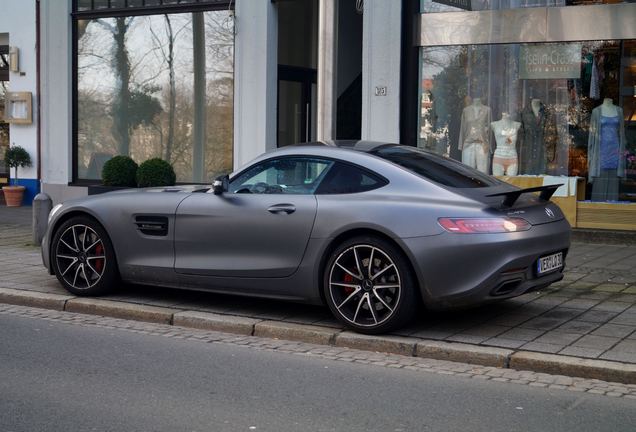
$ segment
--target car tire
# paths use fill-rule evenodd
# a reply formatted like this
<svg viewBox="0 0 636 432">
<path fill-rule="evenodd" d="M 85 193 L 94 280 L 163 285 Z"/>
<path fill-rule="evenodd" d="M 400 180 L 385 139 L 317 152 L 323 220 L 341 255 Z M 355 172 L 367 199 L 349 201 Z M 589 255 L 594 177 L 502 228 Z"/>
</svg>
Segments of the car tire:
<svg viewBox="0 0 636 432">
<path fill-rule="evenodd" d="M 53 270 L 56 276 L 65 289 L 78 296 L 96 296 L 106 294 L 113 291 L 119 277 L 114 250 L 108 235 L 101 225 L 93 219 L 85 216 L 78 216 L 69 219 L 60 225 L 55 231 L 51 245 L 51 261 Z"/>
<path fill-rule="evenodd" d="M 349 239 L 336 247 L 331 253 L 325 265 L 323 285 L 325 299 L 334 316 L 348 328 L 360 333 L 371 334 L 386 333 L 404 326 L 413 318 L 418 304 L 417 285 L 409 262 L 400 249 L 390 242 L 379 237 L 371 236 L 363 236 Z"/>
</svg>

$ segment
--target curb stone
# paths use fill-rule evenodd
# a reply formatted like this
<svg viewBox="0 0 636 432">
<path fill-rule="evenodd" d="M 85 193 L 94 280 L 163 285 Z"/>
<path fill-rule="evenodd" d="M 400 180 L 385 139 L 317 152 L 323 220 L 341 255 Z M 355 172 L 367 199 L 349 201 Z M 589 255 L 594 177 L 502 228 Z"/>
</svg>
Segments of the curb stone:
<svg viewBox="0 0 636 432">
<path fill-rule="evenodd" d="M 178 326 L 207 330 L 225 332 L 250 336 L 254 334 L 255 325 L 261 321 L 261 320 L 229 315 L 223 315 L 205 312 L 191 311 L 176 312 L 173 317 L 173 325 Z"/>
<path fill-rule="evenodd" d="M 415 351 L 417 340 L 412 338 L 408 338 L 396 336 L 372 336 L 345 331 L 338 334 L 335 341 L 335 346 L 371 351 L 390 353 L 408 356 L 413 356 Z"/>
<path fill-rule="evenodd" d="M 65 311 L 104 316 L 157 323 L 168 324 L 172 324 L 172 317 L 178 310 L 160 307 L 135 304 L 98 299 L 88 298 L 75 298 L 67 301 L 64 309 Z"/>
<path fill-rule="evenodd" d="M 432 341 L 426 341 L 418 342 L 415 355 L 420 357 L 467 363 L 485 366 L 491 366 L 501 368 L 508 368 L 509 360 L 514 351 L 500 348 L 473 345 L 461 343 L 454 343 L 430 340 Z"/>
<path fill-rule="evenodd" d="M 603 360 L 589 359 L 559 355 L 520 351 L 513 354 L 510 359 L 510 368 L 521 370 L 530 370 L 536 372 L 540 372 L 594 379 L 599 379 L 604 381 L 619 382 L 629 384 L 636 384 L 636 365 L 615 362 Z"/>
<path fill-rule="evenodd" d="M 26 291 L 7 288 L 0 288 L 0 302 L 8 304 L 35 307 L 63 311 L 67 301 L 75 298 L 73 295 L 64 295 L 31 291 Z"/>
<path fill-rule="evenodd" d="M 392 336 L 370 336 L 319 326 L 261 320 L 244 317 L 174 309 L 98 299 L 85 298 L 4 288 L 0 288 L 0 303 L 38 308 L 81 313 L 194 328 L 268 337 L 334 346 L 459 362 L 472 364 L 602 380 L 636 385 L 636 364 L 524 351 L 517 351 L 460 343 L 456 343 Z"/>
<path fill-rule="evenodd" d="M 279 339 L 325 345 L 333 345 L 337 334 L 340 333 L 340 330 L 317 326 L 292 323 L 288 323 L 276 321 L 264 321 L 256 324 L 254 331 L 254 336 Z"/>
</svg>

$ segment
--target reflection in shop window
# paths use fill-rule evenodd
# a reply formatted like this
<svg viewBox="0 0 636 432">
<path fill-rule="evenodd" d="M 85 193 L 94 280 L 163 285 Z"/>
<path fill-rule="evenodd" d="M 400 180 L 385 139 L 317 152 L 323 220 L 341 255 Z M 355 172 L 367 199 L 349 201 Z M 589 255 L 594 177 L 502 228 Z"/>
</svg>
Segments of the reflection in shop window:
<svg viewBox="0 0 636 432">
<path fill-rule="evenodd" d="M 454 12 L 496 10 L 537 7 L 552 7 L 575 6 L 624 3 L 630 3 L 630 0 L 419 0 L 422 13 Z"/>
<path fill-rule="evenodd" d="M 636 41 L 615 41 L 611 40 L 570 43 L 518 44 L 421 47 L 421 66 L 418 147 L 459 160 L 485 173 L 495 175 L 559 176 L 580 177 L 587 180 L 586 198 L 595 201 L 636 201 L 636 69 L 633 63 L 636 53 Z"/>
<path fill-rule="evenodd" d="M 114 155 L 129 155 L 138 162 L 155 157 L 163 158 L 174 166 L 179 182 L 206 182 L 217 175 L 232 170 L 233 140 L 233 52 L 234 40 L 233 21 L 230 10 L 203 12 L 77 20 L 78 49 L 77 58 L 77 174 L 79 179 L 100 179 L 103 164 Z"/>
</svg>

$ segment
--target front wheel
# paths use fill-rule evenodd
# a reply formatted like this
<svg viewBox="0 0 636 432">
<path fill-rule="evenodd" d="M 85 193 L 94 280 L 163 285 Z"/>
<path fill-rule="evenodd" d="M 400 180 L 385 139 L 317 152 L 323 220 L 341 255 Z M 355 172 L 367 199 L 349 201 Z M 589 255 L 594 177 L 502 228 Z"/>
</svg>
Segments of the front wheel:
<svg viewBox="0 0 636 432">
<path fill-rule="evenodd" d="M 51 247 L 51 257 L 54 273 L 65 289 L 74 294 L 82 296 L 92 296 L 105 294 L 112 291 L 118 276 L 113 248 L 109 238 L 102 226 L 92 219 L 81 216 L 71 218 L 62 224 L 55 232 Z"/>
<path fill-rule="evenodd" d="M 404 325 L 411 320 L 415 312 L 417 304 L 416 286 L 409 263 L 400 250 L 388 241 L 376 237 L 366 236 L 353 238 L 341 244 L 334 250 L 325 267 L 324 282 L 325 297 L 328 305 L 334 315 L 347 327 L 361 333 L 376 334 L 394 330 Z"/>
</svg>

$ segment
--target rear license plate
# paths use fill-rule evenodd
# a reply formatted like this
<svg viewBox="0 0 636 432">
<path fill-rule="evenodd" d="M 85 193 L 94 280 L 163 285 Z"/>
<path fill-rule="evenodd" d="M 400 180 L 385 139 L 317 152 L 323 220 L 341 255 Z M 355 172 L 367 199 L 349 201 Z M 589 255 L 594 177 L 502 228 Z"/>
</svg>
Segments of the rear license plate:
<svg viewBox="0 0 636 432">
<path fill-rule="evenodd" d="M 537 274 L 541 275 L 546 273 L 560 269 L 563 265 L 563 252 L 559 252 L 543 257 L 539 258 L 537 262 Z"/>
</svg>

